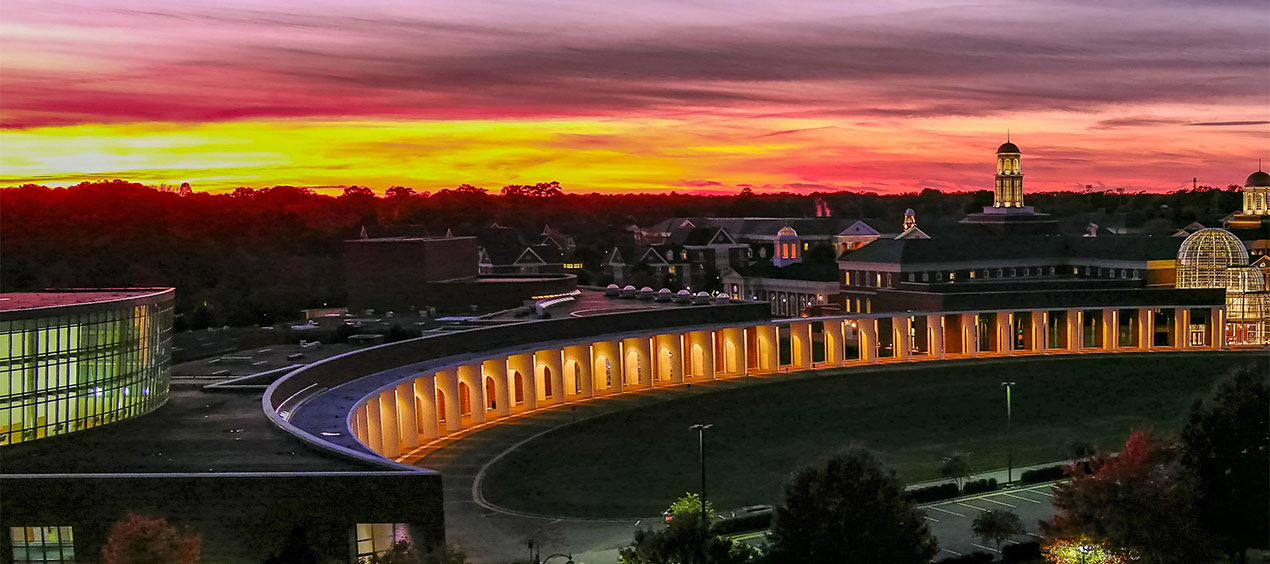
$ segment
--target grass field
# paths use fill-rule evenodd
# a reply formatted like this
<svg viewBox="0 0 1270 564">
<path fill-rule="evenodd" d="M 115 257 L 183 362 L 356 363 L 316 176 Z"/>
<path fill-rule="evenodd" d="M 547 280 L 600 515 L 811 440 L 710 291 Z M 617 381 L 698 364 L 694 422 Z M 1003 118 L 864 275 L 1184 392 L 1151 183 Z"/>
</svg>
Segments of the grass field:
<svg viewBox="0 0 1270 564">
<path fill-rule="evenodd" d="M 699 489 L 697 435 L 687 428 L 698 421 L 716 425 L 707 435 L 708 495 L 717 508 L 779 502 L 786 478 L 793 470 L 855 442 L 873 450 L 907 482 L 938 478 L 942 457 L 963 452 L 975 469 L 992 469 L 1006 466 L 1005 400 L 1000 381 L 1015 380 L 1013 443 L 1015 466 L 1063 460 L 1075 441 L 1115 448 L 1136 427 L 1172 432 L 1182 426 L 1192 404 L 1235 366 L 1251 364 L 1270 371 L 1267 355 L 1192 353 L 1175 355 L 1096 356 L 953 363 L 878 373 L 856 368 L 798 380 L 778 381 L 661 403 L 649 408 L 615 413 L 558 429 L 520 447 L 491 467 L 482 488 L 486 499 L 503 507 L 545 514 L 582 517 L 655 516 L 680 494 Z"/>
</svg>

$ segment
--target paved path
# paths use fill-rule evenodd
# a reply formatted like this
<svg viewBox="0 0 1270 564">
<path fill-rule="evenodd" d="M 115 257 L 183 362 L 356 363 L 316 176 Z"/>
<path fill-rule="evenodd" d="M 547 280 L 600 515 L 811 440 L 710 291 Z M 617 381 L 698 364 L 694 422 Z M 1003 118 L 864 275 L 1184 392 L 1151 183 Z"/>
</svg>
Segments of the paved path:
<svg viewBox="0 0 1270 564">
<path fill-rule="evenodd" d="M 805 372 L 721 380 L 635 391 L 607 397 L 602 401 L 589 401 L 563 405 L 488 425 L 422 454 L 415 464 L 442 472 L 447 540 L 467 552 L 472 564 L 503 564 L 528 558 L 527 541 L 533 539 L 543 555 L 570 552 L 578 564 L 610 564 L 616 560 L 618 549 L 629 545 L 636 529 L 660 525 L 658 516 L 617 519 L 582 519 L 530 514 L 502 509 L 484 500 L 475 486 L 484 468 L 506 452 L 542 433 L 580 420 L 621 411 L 646 407 L 660 402 L 732 388 L 821 376 L 825 373 Z M 928 510 L 932 530 L 943 545 L 956 552 L 982 550 L 973 547 L 969 527 L 976 510 L 958 506 L 944 508 L 941 503 Z M 1010 509 L 1019 514 L 1028 530 L 1035 533 L 1037 519 L 1047 518 L 1052 509 L 1045 495 L 1029 492 L 1012 494 L 1036 499 L 1039 503 L 1016 500 L 1002 493 L 992 494 L 982 505 Z M 994 477 L 1003 482 L 1005 469 L 977 474 L 973 478 Z M 911 365 L 870 367 L 866 370 L 911 369 Z M 923 486 L 944 482 L 937 480 L 912 485 Z M 962 518 L 939 510 L 966 515 Z M 1016 476 L 1026 467 L 1014 470 Z"/>
</svg>

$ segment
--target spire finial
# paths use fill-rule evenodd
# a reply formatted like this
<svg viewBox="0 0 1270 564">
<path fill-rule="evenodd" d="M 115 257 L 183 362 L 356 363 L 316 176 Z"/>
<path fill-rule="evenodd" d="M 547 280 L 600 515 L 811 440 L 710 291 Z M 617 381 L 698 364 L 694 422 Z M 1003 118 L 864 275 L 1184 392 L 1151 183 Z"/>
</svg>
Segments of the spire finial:
<svg viewBox="0 0 1270 564">
<path fill-rule="evenodd" d="M 1007 142 L 1010 142 L 1010 131 L 1011 130 L 1007 129 Z"/>
</svg>

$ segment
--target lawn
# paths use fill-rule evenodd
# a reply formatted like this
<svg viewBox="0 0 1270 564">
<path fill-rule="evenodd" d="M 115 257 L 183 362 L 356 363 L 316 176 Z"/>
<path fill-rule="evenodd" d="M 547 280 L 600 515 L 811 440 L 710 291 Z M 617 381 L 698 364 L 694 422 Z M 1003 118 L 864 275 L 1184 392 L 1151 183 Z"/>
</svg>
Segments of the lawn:
<svg viewBox="0 0 1270 564">
<path fill-rule="evenodd" d="M 1234 367 L 1247 364 L 1270 371 L 1270 360 L 1263 354 L 1198 353 L 1157 355 L 1066 357 L 992 361 L 956 361 L 939 366 L 914 365 L 902 370 L 846 369 L 811 378 L 766 383 L 656 404 L 652 407 L 607 415 L 555 430 L 518 448 L 490 468 L 482 488 L 486 499 L 503 507 L 545 514 L 582 517 L 655 516 L 676 497 L 699 488 L 697 435 L 687 428 L 698 421 L 716 425 L 707 435 L 708 496 L 719 509 L 779 501 L 789 473 L 852 442 L 871 448 L 907 482 L 938 478 L 942 458 L 957 453 L 965 455 L 974 469 L 1004 468 L 1008 443 L 1013 444 L 1015 466 L 1064 460 L 1075 442 L 1116 448 L 1132 429 L 1145 428 L 1171 433 L 1181 428 L 1192 404 Z M 1005 396 L 999 385 L 1004 379 L 1017 382 L 1013 397 L 1014 427 L 1009 443 L 1005 435 Z"/>
</svg>

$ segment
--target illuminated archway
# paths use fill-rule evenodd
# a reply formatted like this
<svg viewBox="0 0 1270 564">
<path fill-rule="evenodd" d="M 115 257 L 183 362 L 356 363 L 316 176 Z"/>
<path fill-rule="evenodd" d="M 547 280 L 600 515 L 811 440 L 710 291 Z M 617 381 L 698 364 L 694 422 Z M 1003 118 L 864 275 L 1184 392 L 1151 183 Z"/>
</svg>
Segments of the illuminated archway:
<svg viewBox="0 0 1270 564">
<path fill-rule="evenodd" d="M 525 399 L 525 384 L 524 379 L 520 372 L 512 370 L 512 377 L 514 388 L 513 405 L 520 405 L 524 403 Z"/>
<path fill-rule="evenodd" d="M 674 381 L 674 361 L 673 354 L 668 347 L 661 347 L 658 352 L 658 371 L 656 375 L 656 379 L 662 381 Z"/>
<path fill-rule="evenodd" d="M 540 366 L 541 370 L 538 379 L 540 386 L 537 387 L 543 392 L 538 397 L 539 400 L 545 400 L 552 397 L 553 392 L 552 385 L 552 375 L 551 368 L 545 364 Z"/>
<path fill-rule="evenodd" d="M 485 381 L 485 395 L 486 409 L 497 409 L 496 400 L 496 385 L 494 379 L 486 376 Z"/>
<path fill-rule="evenodd" d="M 568 359 L 565 363 L 563 368 L 564 384 L 567 394 L 573 395 L 577 395 L 581 394 L 582 369 L 580 363 L 572 359 Z"/>
<path fill-rule="evenodd" d="M 444 392 L 440 389 L 436 389 L 436 395 L 437 417 L 439 422 L 446 422 L 446 400 Z"/>
<path fill-rule="evenodd" d="M 467 384 L 464 382 L 460 381 L 458 385 L 460 408 L 460 415 L 469 415 L 472 413 L 471 402 L 470 398 L 471 394 Z"/>
<path fill-rule="evenodd" d="M 637 386 L 642 382 L 644 374 L 643 360 L 638 350 L 633 348 L 626 351 L 624 370 L 624 385 Z"/>
<path fill-rule="evenodd" d="M 705 364 L 705 355 L 703 347 L 698 343 L 694 343 L 691 348 L 691 361 L 692 371 L 694 378 L 700 378 L 704 377 L 706 372 L 704 362 Z"/>
<path fill-rule="evenodd" d="M 735 342 L 731 339 L 727 339 L 724 343 L 723 372 L 727 373 L 734 373 L 738 371 L 737 366 L 737 358 L 738 350 Z"/>
<path fill-rule="evenodd" d="M 593 369 L 593 379 L 597 389 L 611 390 L 613 387 L 613 368 L 611 363 L 606 355 L 600 354 L 595 357 Z"/>
</svg>

